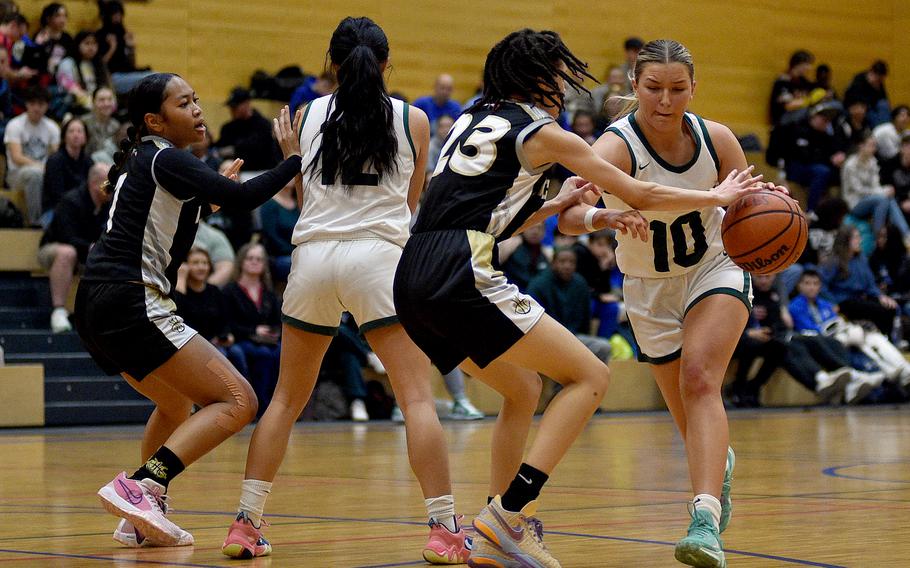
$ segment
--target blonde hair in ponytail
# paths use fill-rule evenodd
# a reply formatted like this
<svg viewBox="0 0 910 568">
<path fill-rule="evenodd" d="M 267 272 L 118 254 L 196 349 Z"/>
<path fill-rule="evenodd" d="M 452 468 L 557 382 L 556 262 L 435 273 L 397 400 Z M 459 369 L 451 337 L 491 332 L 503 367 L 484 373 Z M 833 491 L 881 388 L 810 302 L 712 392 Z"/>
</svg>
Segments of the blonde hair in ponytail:
<svg viewBox="0 0 910 568">
<path fill-rule="evenodd" d="M 638 54 L 634 67 L 631 71 L 629 78 L 637 83 L 646 65 L 654 63 L 660 64 L 681 63 L 686 66 L 690 79 L 694 80 L 694 66 L 692 56 L 688 49 L 677 41 L 666 39 L 659 39 L 647 43 Z M 638 97 L 634 94 L 610 97 L 604 104 L 604 110 L 609 112 L 610 107 L 614 109 L 622 103 L 621 109 L 615 115 L 616 120 L 635 111 L 639 106 Z"/>
</svg>

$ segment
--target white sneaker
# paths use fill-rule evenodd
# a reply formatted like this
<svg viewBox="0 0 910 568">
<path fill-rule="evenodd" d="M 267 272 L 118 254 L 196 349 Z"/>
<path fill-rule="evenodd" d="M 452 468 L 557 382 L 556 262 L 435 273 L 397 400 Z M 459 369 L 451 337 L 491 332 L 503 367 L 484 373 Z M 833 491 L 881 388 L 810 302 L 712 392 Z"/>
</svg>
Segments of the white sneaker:
<svg viewBox="0 0 910 568">
<path fill-rule="evenodd" d="M 162 497 L 164 493 L 164 487 L 148 478 L 138 482 L 128 478 L 122 473 L 98 491 L 102 504 L 107 511 L 128 521 L 143 534 L 152 539 L 161 546 L 184 546 L 193 544 L 193 536 L 166 518 Z"/>
<path fill-rule="evenodd" d="M 366 356 L 366 360 L 369 367 L 374 371 L 379 374 L 387 374 L 386 370 L 384 366 L 378 356 L 373 352 L 368 352 Z"/>
<path fill-rule="evenodd" d="M 450 412 L 447 418 L 454 420 L 477 420 L 482 419 L 486 416 L 473 405 L 467 398 L 458 400 L 454 401 Z"/>
<path fill-rule="evenodd" d="M 845 389 L 844 396 L 845 403 L 849 405 L 857 404 L 866 398 L 875 387 L 871 383 L 866 381 L 861 378 L 855 376 L 854 372 L 854 377 L 850 380 Z"/>
<path fill-rule="evenodd" d="M 883 371 L 866 372 L 857 370 L 852 370 L 851 375 L 856 378 L 870 385 L 874 388 L 881 386 L 887 377 Z"/>
<path fill-rule="evenodd" d="M 352 421 L 368 421 L 369 418 L 364 401 L 361 399 L 356 399 L 351 402 L 350 409 L 350 413 Z"/>
<path fill-rule="evenodd" d="M 842 394 L 851 378 L 852 370 L 847 367 L 843 367 L 830 372 L 820 371 L 816 374 L 816 393 L 821 398 L 824 403 L 829 404 L 838 399 Z"/>
<path fill-rule="evenodd" d="M 52 312 L 50 320 L 50 326 L 53 333 L 64 333 L 72 330 L 72 326 L 69 320 L 69 314 L 65 307 L 57 307 Z"/>
<path fill-rule="evenodd" d="M 112 539 L 125 546 L 134 548 L 145 547 L 154 547 L 161 546 L 152 539 L 147 537 L 128 520 L 123 518 L 113 532 Z M 177 546 L 187 546 L 193 544 L 193 538 L 189 533 L 184 531 L 178 538 Z M 169 508 L 166 500 L 168 496 L 164 494 L 160 496 L 163 514 L 167 515 Z"/>
<path fill-rule="evenodd" d="M 393 408 L 391 415 L 391 421 L 398 423 L 403 423 L 405 419 L 401 410 L 397 403 Z"/>
</svg>

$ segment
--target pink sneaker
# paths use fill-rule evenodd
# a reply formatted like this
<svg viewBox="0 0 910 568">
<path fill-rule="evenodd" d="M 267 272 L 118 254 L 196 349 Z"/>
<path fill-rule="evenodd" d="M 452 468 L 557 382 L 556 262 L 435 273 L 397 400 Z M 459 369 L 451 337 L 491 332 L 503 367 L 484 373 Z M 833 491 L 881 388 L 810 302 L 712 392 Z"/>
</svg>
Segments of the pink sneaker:
<svg viewBox="0 0 910 568">
<path fill-rule="evenodd" d="M 165 517 L 165 508 L 163 496 L 164 487 L 149 479 L 145 479 L 140 482 L 127 478 L 125 472 L 121 472 L 117 477 L 98 491 L 102 504 L 107 511 L 130 522 L 135 528 L 160 546 L 183 546 L 193 544 L 193 537 Z"/>
<path fill-rule="evenodd" d="M 269 555 L 272 550 L 270 543 L 263 537 L 261 530 L 256 528 L 245 512 L 241 511 L 231 526 L 227 537 L 222 546 L 222 553 L 227 556 L 233 558 L 247 559 Z"/>
<path fill-rule="evenodd" d="M 129 521 L 125 519 L 121 519 L 112 536 L 113 540 L 125 546 L 134 548 L 141 547 L 154 547 L 161 546 L 152 539 L 148 538 Z M 193 537 L 189 533 L 185 532 L 177 546 L 185 546 L 193 544 Z M 163 513 L 167 515 L 170 507 L 167 502 L 168 495 L 161 495 L 161 501 Z"/>
<path fill-rule="evenodd" d="M 450 532 L 446 526 L 431 519 L 429 523 L 430 531 L 429 540 L 423 551 L 423 559 L 432 564 L 463 564 L 467 562 L 471 552 L 472 539 L 466 536 L 465 531 L 461 524 L 462 515 L 455 517 L 460 530 L 455 533 Z"/>
</svg>

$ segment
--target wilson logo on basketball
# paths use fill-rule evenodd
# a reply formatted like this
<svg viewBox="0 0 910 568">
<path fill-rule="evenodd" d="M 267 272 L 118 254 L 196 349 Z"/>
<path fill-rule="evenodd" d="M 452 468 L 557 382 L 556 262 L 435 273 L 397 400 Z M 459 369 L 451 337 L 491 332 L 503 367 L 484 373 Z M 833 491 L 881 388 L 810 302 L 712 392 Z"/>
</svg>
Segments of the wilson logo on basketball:
<svg viewBox="0 0 910 568">
<path fill-rule="evenodd" d="M 785 257 L 785 254 L 791 249 L 786 245 L 781 245 L 779 249 L 766 258 L 758 257 L 751 261 L 738 261 L 738 264 L 743 268 L 750 272 L 759 272 L 763 269 L 772 266 L 777 263 L 780 259 Z"/>
</svg>

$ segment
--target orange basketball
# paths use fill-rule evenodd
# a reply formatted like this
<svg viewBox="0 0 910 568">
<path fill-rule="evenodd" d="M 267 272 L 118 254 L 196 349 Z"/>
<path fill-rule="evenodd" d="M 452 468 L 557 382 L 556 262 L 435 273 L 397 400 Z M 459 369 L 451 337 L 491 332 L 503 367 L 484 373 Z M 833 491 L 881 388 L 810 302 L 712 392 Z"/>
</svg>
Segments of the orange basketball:
<svg viewBox="0 0 910 568">
<path fill-rule="evenodd" d="M 787 268 L 799 258 L 807 244 L 808 224 L 799 204 L 783 193 L 771 191 L 761 191 L 741 197 L 727 209 L 722 225 L 722 241 L 731 260 L 748 272 L 759 274 L 772 274 Z"/>
</svg>

